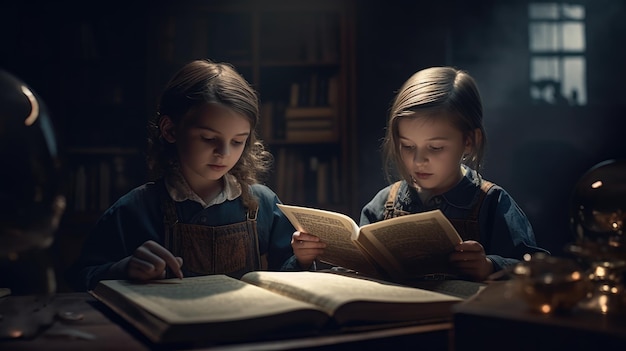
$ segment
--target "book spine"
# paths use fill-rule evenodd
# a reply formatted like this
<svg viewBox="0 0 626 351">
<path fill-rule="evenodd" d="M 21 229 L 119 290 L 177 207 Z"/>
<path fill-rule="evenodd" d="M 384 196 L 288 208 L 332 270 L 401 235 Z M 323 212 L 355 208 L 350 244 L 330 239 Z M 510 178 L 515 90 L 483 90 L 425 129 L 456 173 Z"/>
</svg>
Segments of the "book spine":
<svg viewBox="0 0 626 351">
<path fill-rule="evenodd" d="M 336 131 L 331 129 L 323 129 L 313 130 L 309 129 L 305 130 L 293 129 L 288 129 L 286 132 L 286 140 L 290 141 L 307 142 L 336 142 L 338 138 Z"/>
<path fill-rule="evenodd" d="M 285 111 L 286 107 L 284 102 L 280 101 L 276 103 L 274 111 L 272 118 L 274 124 L 273 133 L 273 138 L 276 140 L 284 140 L 286 136 L 286 128 Z"/>
<path fill-rule="evenodd" d="M 285 118 L 299 118 L 320 117 L 337 118 L 337 109 L 332 107 L 290 107 L 285 108 Z"/>
<path fill-rule="evenodd" d="M 308 130 L 312 129 L 316 130 L 323 129 L 332 129 L 334 126 L 334 122 L 332 119 L 322 118 L 312 118 L 308 119 L 287 119 L 286 124 L 287 131 L 292 130 Z"/>
<path fill-rule="evenodd" d="M 261 117 L 260 129 L 259 134 L 263 140 L 267 141 L 271 141 L 274 137 L 272 128 L 273 124 L 274 106 L 274 102 L 267 102 L 262 104 L 261 109 Z"/>
</svg>

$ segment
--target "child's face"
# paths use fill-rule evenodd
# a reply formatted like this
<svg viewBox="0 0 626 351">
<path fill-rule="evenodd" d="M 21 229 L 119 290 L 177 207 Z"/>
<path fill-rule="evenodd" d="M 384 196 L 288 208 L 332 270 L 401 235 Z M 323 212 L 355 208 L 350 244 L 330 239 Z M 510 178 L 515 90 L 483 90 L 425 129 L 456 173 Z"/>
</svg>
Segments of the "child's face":
<svg viewBox="0 0 626 351">
<path fill-rule="evenodd" d="M 246 142 L 251 132 L 251 125 L 246 117 L 230 109 L 220 105 L 210 104 L 198 110 L 176 129 L 176 141 L 182 173 L 193 189 L 200 188 L 209 181 L 216 181 L 225 175 L 238 161 L 243 153 Z"/>
<path fill-rule="evenodd" d="M 465 139 L 462 132 L 451 124 L 447 118 L 401 118 L 398 123 L 398 130 L 400 138 L 400 153 L 405 168 L 415 181 L 416 185 L 435 194 L 440 194 L 449 190 L 458 183 L 462 176 L 460 165 L 463 154 L 471 152 L 471 142 Z"/>
</svg>

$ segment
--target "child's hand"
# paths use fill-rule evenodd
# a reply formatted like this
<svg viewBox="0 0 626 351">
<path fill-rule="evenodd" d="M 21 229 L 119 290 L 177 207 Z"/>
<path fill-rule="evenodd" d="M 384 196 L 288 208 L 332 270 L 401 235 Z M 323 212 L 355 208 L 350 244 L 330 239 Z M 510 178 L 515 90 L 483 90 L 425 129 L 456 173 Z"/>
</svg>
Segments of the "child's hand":
<svg viewBox="0 0 626 351">
<path fill-rule="evenodd" d="M 310 267 L 316 258 L 323 253 L 326 244 L 320 241 L 318 237 L 314 235 L 298 231 L 295 231 L 292 236 L 291 245 L 294 253 L 300 266 L 304 268 Z"/>
<path fill-rule="evenodd" d="M 455 247 L 455 251 L 449 256 L 452 263 L 457 269 L 461 273 L 468 276 L 476 281 L 484 281 L 489 275 L 493 273 L 493 264 L 491 260 L 487 258 L 483 247 L 479 242 L 471 240 L 465 241 Z"/>
<path fill-rule="evenodd" d="M 170 268 L 178 278 L 183 278 L 181 267 L 183 262 L 181 257 L 176 257 L 168 250 L 156 242 L 149 240 L 137 248 L 133 254 L 129 259 L 126 269 L 129 278 L 141 280 L 160 279 L 165 277 L 166 271 L 166 267 Z"/>
</svg>

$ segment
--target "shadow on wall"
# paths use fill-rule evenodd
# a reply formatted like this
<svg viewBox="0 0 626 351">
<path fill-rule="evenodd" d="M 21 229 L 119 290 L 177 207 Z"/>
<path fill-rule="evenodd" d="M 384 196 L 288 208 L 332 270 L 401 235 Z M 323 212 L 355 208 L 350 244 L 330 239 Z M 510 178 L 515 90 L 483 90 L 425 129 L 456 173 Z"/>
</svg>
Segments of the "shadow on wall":
<svg viewBox="0 0 626 351">
<path fill-rule="evenodd" d="M 516 193 L 515 199 L 531 221 L 539 245 L 551 251 L 552 255 L 562 255 L 564 246 L 574 240 L 574 234 L 570 231 L 569 221 L 570 201 L 572 192 L 576 183 L 589 166 L 589 158 L 584 151 L 565 143 L 552 140 L 535 140 L 520 145 L 513 150 L 512 183 L 522 185 L 524 189 L 510 189 Z"/>
</svg>

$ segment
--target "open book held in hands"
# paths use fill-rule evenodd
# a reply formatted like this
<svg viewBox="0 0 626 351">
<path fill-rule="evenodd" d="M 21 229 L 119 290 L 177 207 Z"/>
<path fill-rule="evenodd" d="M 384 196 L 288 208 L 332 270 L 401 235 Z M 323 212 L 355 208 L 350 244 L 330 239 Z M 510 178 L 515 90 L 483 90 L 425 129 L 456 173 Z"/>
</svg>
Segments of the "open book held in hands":
<svg viewBox="0 0 626 351">
<path fill-rule="evenodd" d="M 440 210 L 436 210 L 402 216 L 365 225 L 360 227 L 348 216 L 340 213 L 319 209 L 279 204 L 279 208 L 284 212 L 296 229 L 317 236 L 327 244 L 323 255 L 319 258 L 321 262 L 353 270 L 362 275 L 399 282 L 407 282 L 431 274 L 446 274 L 454 276 L 449 263 L 449 255 L 462 240 L 455 228 Z"/>
<path fill-rule="evenodd" d="M 277 272 L 259 271 L 245 274 L 240 280 L 224 275 L 213 275 L 159 280 L 142 283 L 123 280 L 103 280 L 90 293 L 135 327 L 151 341 L 157 344 L 176 344 L 183 347 L 311 335 L 329 331 L 371 328 L 379 328 L 387 326 L 450 321 L 452 316 L 451 307 L 464 299 L 432 291 L 402 286 L 386 282 L 322 272 Z"/>
</svg>

